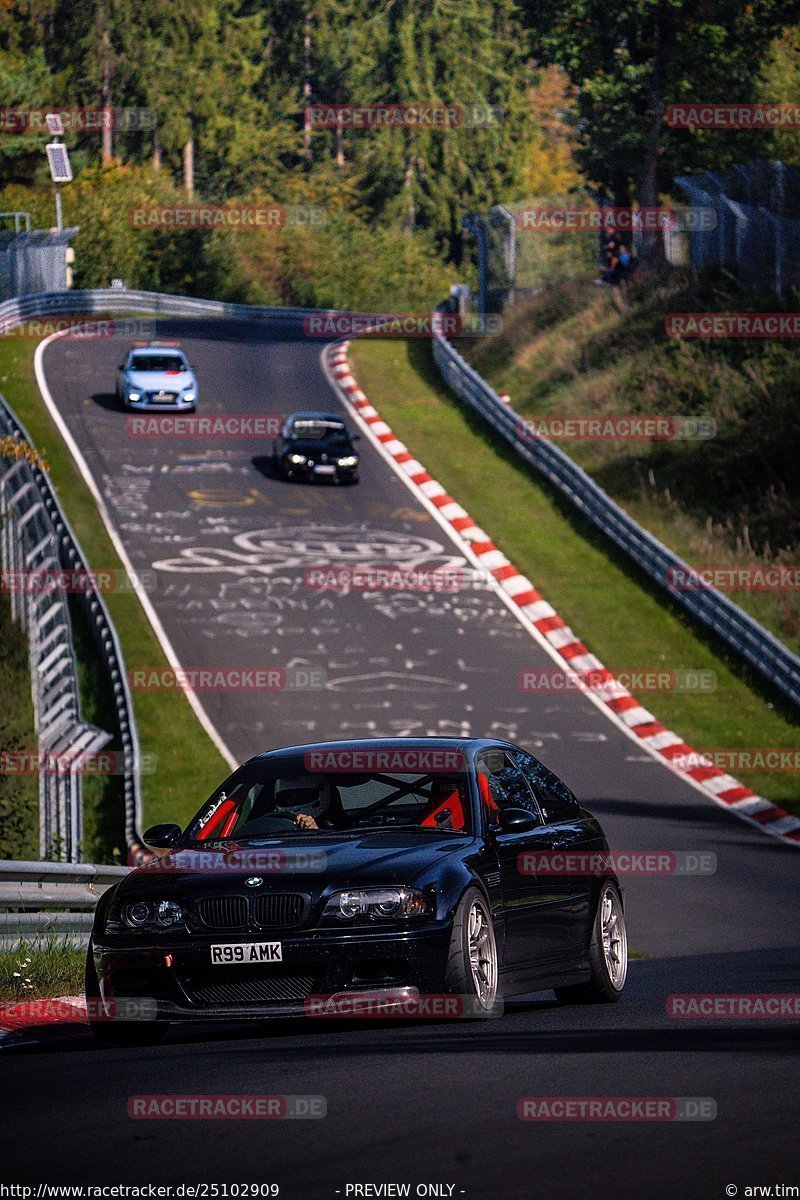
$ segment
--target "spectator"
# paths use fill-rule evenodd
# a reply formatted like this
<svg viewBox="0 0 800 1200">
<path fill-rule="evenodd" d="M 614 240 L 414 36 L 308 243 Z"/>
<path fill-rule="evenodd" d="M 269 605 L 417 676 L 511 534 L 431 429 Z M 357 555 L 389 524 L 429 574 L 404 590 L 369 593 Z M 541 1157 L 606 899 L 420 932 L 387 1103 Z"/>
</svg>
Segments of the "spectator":
<svg viewBox="0 0 800 1200">
<path fill-rule="evenodd" d="M 604 264 L 596 281 L 599 284 L 612 285 L 616 280 L 616 276 L 619 266 L 619 252 L 622 242 L 619 234 L 609 222 L 604 228 L 601 238 L 601 248 Z"/>
<path fill-rule="evenodd" d="M 625 282 L 629 277 L 632 269 L 633 261 L 630 249 L 623 242 L 619 248 L 617 271 L 617 278 L 616 282 Z"/>
<path fill-rule="evenodd" d="M 616 286 L 620 283 L 626 281 L 630 276 L 633 264 L 633 260 L 630 248 L 615 234 L 607 243 L 607 256 L 606 265 L 601 272 L 601 276 L 598 282 L 609 286 Z"/>
</svg>

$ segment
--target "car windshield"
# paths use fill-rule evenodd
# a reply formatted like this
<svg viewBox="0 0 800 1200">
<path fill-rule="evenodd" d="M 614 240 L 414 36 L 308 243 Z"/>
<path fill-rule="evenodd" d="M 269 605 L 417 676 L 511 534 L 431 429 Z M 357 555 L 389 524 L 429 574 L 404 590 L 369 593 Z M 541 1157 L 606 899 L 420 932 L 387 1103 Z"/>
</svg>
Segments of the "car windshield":
<svg viewBox="0 0 800 1200">
<path fill-rule="evenodd" d="M 256 839 L 266 836 L 318 833 L 346 836 L 354 832 L 412 830 L 431 836 L 472 831 L 467 773 L 431 774 L 374 771 L 362 773 L 309 772 L 302 755 L 252 762 L 239 769 L 213 794 L 188 827 L 185 836 L 191 842 Z M 305 830 L 296 823 L 301 814 L 313 822 Z"/>
<path fill-rule="evenodd" d="M 288 436 L 294 440 L 319 440 L 334 441 L 340 443 L 347 442 L 347 433 L 344 425 L 340 422 L 320 420 L 315 419 L 296 421 L 292 424 Z"/>
<path fill-rule="evenodd" d="M 173 354 L 167 354 L 161 355 L 150 354 L 146 355 L 133 355 L 130 364 L 130 370 L 141 372 L 156 372 L 163 373 L 184 371 L 186 367 L 184 360 L 180 356 Z"/>
</svg>

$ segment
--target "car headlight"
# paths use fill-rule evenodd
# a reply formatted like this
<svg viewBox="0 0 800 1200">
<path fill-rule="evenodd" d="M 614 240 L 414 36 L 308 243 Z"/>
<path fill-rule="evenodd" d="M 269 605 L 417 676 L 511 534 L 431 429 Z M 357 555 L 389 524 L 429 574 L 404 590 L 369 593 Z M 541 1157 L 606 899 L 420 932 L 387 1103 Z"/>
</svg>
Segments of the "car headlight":
<svg viewBox="0 0 800 1200">
<path fill-rule="evenodd" d="M 339 458 L 338 463 L 339 467 L 351 468 L 357 466 L 359 460 L 357 455 L 350 455 Z"/>
<path fill-rule="evenodd" d="M 288 461 L 292 463 L 297 465 L 301 465 L 305 464 L 307 460 L 305 455 L 297 454 L 293 453 L 288 455 Z"/>
<path fill-rule="evenodd" d="M 124 910 L 124 919 L 127 924 L 134 928 L 138 928 L 153 922 L 155 915 L 155 910 L 153 904 L 144 901 L 140 901 L 127 905 Z"/>
<path fill-rule="evenodd" d="M 195 391 L 191 388 L 184 392 L 183 397 L 184 401 L 191 403 L 195 401 Z"/>
<path fill-rule="evenodd" d="M 332 918 L 346 922 L 354 921 L 358 919 L 399 920 L 429 916 L 433 909 L 431 899 L 421 891 L 405 887 L 351 889 L 334 893 L 329 899 L 322 918 Z"/>
<path fill-rule="evenodd" d="M 137 929 L 147 927 L 168 928 L 184 922 L 185 915 L 181 905 L 175 901 L 169 900 L 159 901 L 137 901 L 127 904 L 122 911 L 123 922 L 126 927 Z M 114 921 L 109 921 L 109 925 L 119 925 Z"/>
<path fill-rule="evenodd" d="M 142 393 L 135 391 L 128 391 L 128 400 L 133 403 L 142 399 Z"/>
<path fill-rule="evenodd" d="M 181 923 L 185 917 L 181 905 L 174 901 L 168 900 L 162 900 L 158 905 L 156 912 L 156 920 L 159 925 L 169 927 Z"/>
</svg>

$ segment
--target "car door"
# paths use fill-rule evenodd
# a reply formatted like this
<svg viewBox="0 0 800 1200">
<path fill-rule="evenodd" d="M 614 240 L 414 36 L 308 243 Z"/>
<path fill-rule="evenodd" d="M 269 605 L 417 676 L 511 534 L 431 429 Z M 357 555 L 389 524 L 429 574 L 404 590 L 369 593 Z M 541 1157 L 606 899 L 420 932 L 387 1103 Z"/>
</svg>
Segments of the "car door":
<svg viewBox="0 0 800 1200">
<path fill-rule="evenodd" d="M 564 958 L 569 937 L 570 911 L 558 882 L 546 875 L 520 870 L 524 857 L 551 849 L 552 829 L 545 826 L 534 794 L 511 752 L 498 748 L 479 755 L 476 766 L 480 791 L 484 794 L 488 791 L 486 819 L 499 864 L 503 901 L 505 932 L 504 966 L 517 978 L 530 978 L 547 973 L 546 969 Z M 535 826 L 519 831 L 501 829 L 500 814 L 504 808 L 525 808 L 536 820 Z"/>
<path fill-rule="evenodd" d="M 592 851 L 597 849 L 593 831 L 588 829 L 575 796 L 563 781 L 533 756 L 523 751 L 517 751 L 515 757 L 523 775 L 535 796 L 543 821 L 542 839 L 550 844 L 551 858 L 532 855 L 521 864 L 523 870 L 529 869 L 541 875 L 548 874 L 552 891 L 558 895 L 558 908 L 564 919 L 564 935 L 568 944 L 574 947 L 584 944 L 586 930 L 592 919 L 591 907 L 593 891 Z"/>
</svg>

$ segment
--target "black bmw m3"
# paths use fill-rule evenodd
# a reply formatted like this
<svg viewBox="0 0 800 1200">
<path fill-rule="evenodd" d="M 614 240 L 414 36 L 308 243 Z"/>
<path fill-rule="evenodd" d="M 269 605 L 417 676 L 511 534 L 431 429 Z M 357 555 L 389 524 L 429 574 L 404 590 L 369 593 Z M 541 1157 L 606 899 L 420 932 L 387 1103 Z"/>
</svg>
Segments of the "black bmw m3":
<svg viewBox="0 0 800 1200">
<path fill-rule="evenodd" d="M 185 829 L 165 823 L 146 831 L 145 841 L 157 854 L 100 897 L 85 972 L 88 1010 L 95 1033 L 104 1041 L 132 1044 L 159 1040 L 172 1022 L 324 1015 L 492 1015 L 505 997 L 554 988 L 560 1001 L 616 1001 L 623 989 L 628 965 L 622 896 L 602 829 L 561 780 L 530 754 L 512 744 L 486 739 L 405 738 L 327 743 L 273 750 L 250 759 L 216 790 Z"/>
</svg>

